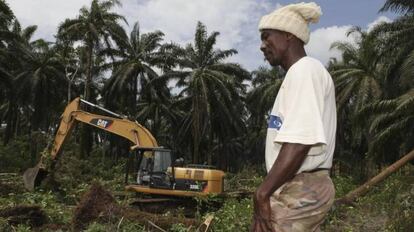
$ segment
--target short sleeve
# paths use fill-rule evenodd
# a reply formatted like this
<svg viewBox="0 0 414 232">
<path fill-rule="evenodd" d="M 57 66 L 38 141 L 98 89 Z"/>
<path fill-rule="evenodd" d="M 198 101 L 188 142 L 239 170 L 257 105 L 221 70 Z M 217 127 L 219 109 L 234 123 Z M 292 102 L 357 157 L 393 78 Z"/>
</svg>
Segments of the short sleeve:
<svg viewBox="0 0 414 232">
<path fill-rule="evenodd" d="M 297 67 L 289 72 L 286 77 L 287 80 L 280 113 L 283 117 L 282 124 L 273 142 L 282 143 L 286 142 L 291 143 L 298 143 L 308 145 L 314 145 L 312 153 L 319 153 L 323 151 L 327 142 L 326 140 L 322 118 L 323 117 L 324 97 L 324 93 L 323 82 L 319 74 L 318 70 L 314 70 L 306 67 Z"/>
</svg>

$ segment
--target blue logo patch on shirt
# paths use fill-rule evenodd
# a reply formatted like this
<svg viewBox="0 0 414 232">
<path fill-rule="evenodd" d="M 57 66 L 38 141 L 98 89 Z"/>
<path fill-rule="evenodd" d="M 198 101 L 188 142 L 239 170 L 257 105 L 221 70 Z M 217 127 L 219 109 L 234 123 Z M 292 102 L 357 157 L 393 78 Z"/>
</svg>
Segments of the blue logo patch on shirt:
<svg viewBox="0 0 414 232">
<path fill-rule="evenodd" d="M 269 128 L 280 130 L 281 127 L 283 123 L 282 120 L 279 116 L 271 115 L 270 116 L 268 125 L 268 129 Z"/>
</svg>

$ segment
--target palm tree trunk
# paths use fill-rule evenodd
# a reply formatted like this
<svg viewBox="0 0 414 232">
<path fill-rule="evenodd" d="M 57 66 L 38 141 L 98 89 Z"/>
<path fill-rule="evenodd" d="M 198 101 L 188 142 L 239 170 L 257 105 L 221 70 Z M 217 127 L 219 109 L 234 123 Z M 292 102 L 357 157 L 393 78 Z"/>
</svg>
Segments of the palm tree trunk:
<svg viewBox="0 0 414 232">
<path fill-rule="evenodd" d="M 196 164 L 200 162 L 198 160 L 199 156 L 199 141 L 197 137 L 196 139 L 194 135 L 193 144 L 193 150 L 192 163 Z"/>
<path fill-rule="evenodd" d="M 90 92 L 91 90 L 90 85 L 92 81 L 92 68 L 93 60 L 92 62 L 93 54 L 93 46 L 92 42 L 88 42 L 87 49 L 88 54 L 87 55 L 87 63 L 86 76 L 84 90 L 84 96 L 85 100 L 90 101 L 91 101 L 91 97 Z M 80 158 L 83 159 L 84 158 L 90 153 L 92 145 L 91 130 L 86 125 L 82 125 L 81 128 L 81 139 L 80 154 Z"/>
<path fill-rule="evenodd" d="M 13 130 L 15 126 L 16 118 L 17 117 L 15 107 L 16 109 L 14 97 L 10 96 L 9 98 L 9 102 L 6 119 L 6 126 L 5 133 L 3 139 L 3 145 L 7 145 L 9 141 L 13 138 Z"/>
<path fill-rule="evenodd" d="M 11 139 L 13 135 L 12 131 L 13 125 L 13 112 L 10 110 L 12 110 L 9 106 L 9 111 L 7 115 L 6 123 L 6 127 L 5 132 L 3 139 L 3 145 L 7 145 L 10 140 Z"/>
<path fill-rule="evenodd" d="M 135 75 L 133 83 L 133 96 L 130 97 L 132 98 L 131 100 L 130 111 L 134 116 L 137 115 L 137 99 L 139 98 L 138 93 L 139 95 L 138 82 L 139 78 L 138 77 L 139 74 Z M 142 88 L 141 86 L 141 90 L 142 92 Z"/>
<path fill-rule="evenodd" d="M 68 83 L 68 88 L 67 92 L 68 90 L 67 97 L 67 103 L 69 104 L 71 100 L 71 84 L 72 84 L 70 80 Z"/>
<path fill-rule="evenodd" d="M 14 133 L 13 137 L 17 137 L 19 135 L 20 129 L 20 114 L 17 113 L 17 109 L 15 109 L 14 114 L 15 114 L 14 127 Z"/>
<path fill-rule="evenodd" d="M 407 154 L 402 158 L 391 165 L 374 177 L 365 183 L 363 185 L 352 191 L 346 195 L 344 197 L 337 200 L 338 203 L 344 203 L 348 202 L 348 203 L 353 201 L 357 198 L 362 196 L 368 192 L 372 187 L 381 182 L 389 176 L 398 170 L 403 166 L 410 161 L 414 159 L 414 150 L 413 150 Z"/>
<path fill-rule="evenodd" d="M 87 46 L 88 46 L 87 51 L 87 63 L 86 76 L 84 90 L 84 96 L 85 100 L 90 101 L 90 85 L 92 81 L 92 68 L 93 60 L 92 62 L 93 54 L 93 43 L 91 42 L 89 42 Z"/>
<path fill-rule="evenodd" d="M 199 162 L 199 157 L 200 133 L 199 134 L 200 128 L 200 119 L 198 111 L 198 101 L 197 96 L 193 98 L 193 109 L 192 116 L 193 120 L 192 125 L 193 147 L 193 157 L 192 161 L 194 164 L 198 164 Z"/>
<path fill-rule="evenodd" d="M 214 142 L 214 134 L 212 129 L 210 127 L 210 135 L 208 139 L 209 139 L 208 144 L 207 162 L 208 165 L 212 165 L 213 150 Z M 210 125 L 212 125 L 211 118 L 212 117 L 208 117 L 210 118 Z"/>
</svg>

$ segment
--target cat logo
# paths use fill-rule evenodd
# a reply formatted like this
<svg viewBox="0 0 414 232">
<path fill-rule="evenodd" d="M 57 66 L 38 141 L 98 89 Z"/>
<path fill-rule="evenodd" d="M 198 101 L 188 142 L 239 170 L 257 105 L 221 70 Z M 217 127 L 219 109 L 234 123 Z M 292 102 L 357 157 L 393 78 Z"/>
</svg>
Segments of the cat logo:
<svg viewBox="0 0 414 232">
<path fill-rule="evenodd" d="M 108 128 L 113 122 L 112 120 L 104 119 L 92 119 L 90 122 L 90 123 L 99 127 L 106 128 Z"/>
</svg>

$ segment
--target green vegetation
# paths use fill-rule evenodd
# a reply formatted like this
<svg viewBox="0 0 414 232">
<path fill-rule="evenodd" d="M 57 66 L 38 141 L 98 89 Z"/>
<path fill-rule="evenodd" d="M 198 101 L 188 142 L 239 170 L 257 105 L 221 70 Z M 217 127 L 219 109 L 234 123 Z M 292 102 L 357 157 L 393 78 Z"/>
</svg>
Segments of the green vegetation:
<svg viewBox="0 0 414 232">
<path fill-rule="evenodd" d="M 119 138 L 87 127 L 75 129 L 66 146 L 53 175 L 60 185 L 50 190 L 47 185 L 35 192 L 24 192 L 21 181 L 21 174 L 26 168 L 34 166 L 51 141 L 65 105 L 74 97 L 79 96 L 136 120 L 150 130 L 160 145 L 170 148 L 190 163 L 204 163 L 214 165 L 229 173 L 226 178 L 225 189 L 253 191 L 265 175 L 263 157 L 268 115 L 284 75 L 281 70 L 262 67 L 250 72 L 237 63 L 228 63 L 226 58 L 238 55 L 235 49 L 221 50 L 216 47 L 220 32 L 209 32 L 201 21 L 196 25 L 193 42 L 184 46 L 164 41 L 164 33 L 160 31 L 142 33 L 137 21 L 129 34 L 123 16 L 115 13 L 113 8 L 121 3 L 117 0 L 93 0 L 91 4 L 80 9 L 78 16 L 64 20 L 57 29 L 56 41 L 32 40 L 37 26 L 22 27 L 5 0 L 0 0 L 0 136 L 0 211 L 10 207 L 39 206 L 48 219 L 41 231 L 70 231 L 74 208 L 93 182 L 98 182 L 114 194 L 118 205 L 128 206 L 128 197 L 116 196 L 122 190 L 128 144 Z M 331 45 L 342 53 L 341 59 L 333 59 L 327 64 L 336 86 L 338 113 L 338 130 L 333 171 L 337 197 L 341 197 L 414 148 L 414 53 L 414 3 L 407 0 L 387 0 L 381 10 L 401 13 L 395 21 L 378 25 L 370 31 L 354 28 L 348 32 L 355 37 L 354 43 L 337 42 Z M 414 215 L 413 167 L 409 165 L 393 175 L 352 206 L 338 206 L 333 209 L 324 225 L 325 231 L 413 231 L 412 219 Z M 214 231 L 247 231 L 251 220 L 252 201 L 248 198 L 222 200 L 222 208 L 201 209 L 205 201 L 217 204 L 218 198 L 199 199 L 199 211 L 195 220 L 200 224 L 211 214 L 214 218 L 211 226 Z M 95 221 L 87 226 L 86 231 L 147 231 L 152 225 L 135 221 L 130 218 L 118 218 L 112 221 Z M 13 224 L 0 217 L 0 231 L 29 231 L 34 228 L 28 220 Z M 167 231 L 196 231 L 196 227 L 172 222 Z"/>
<path fill-rule="evenodd" d="M 80 161 L 67 154 L 62 157 L 61 168 L 55 172 L 55 177 L 61 185 L 58 191 L 39 189 L 35 192 L 27 192 L 23 189 L 21 175 L 1 176 L 0 212 L 6 208 L 24 205 L 33 205 L 40 206 L 47 216 L 47 224 L 42 227 L 42 231 L 71 230 L 74 210 L 83 194 L 90 188 L 90 184 L 97 181 L 114 195 L 119 205 L 129 207 L 128 203 L 131 198 L 126 198 L 116 195 L 123 189 L 123 169 L 122 165 L 110 167 L 110 162 L 98 165 L 91 169 L 93 163 L 101 161 L 101 152 L 93 152 L 88 159 Z M 411 220 L 414 214 L 413 179 L 414 168 L 410 165 L 400 173 L 395 174 L 376 187 L 367 195 L 359 199 L 353 206 L 343 205 L 332 209 L 323 227 L 325 231 L 387 231 L 391 232 L 404 231 L 411 231 L 413 227 Z M 246 231 L 250 225 L 253 206 L 250 198 L 229 198 L 225 200 L 215 197 L 200 199 L 199 203 L 205 205 L 216 203 L 221 200 L 222 205 L 218 210 L 214 207 L 205 209 L 196 215 L 196 219 L 200 225 L 208 216 L 213 215 L 212 231 Z M 148 231 L 152 226 L 147 223 L 137 222 L 130 218 L 116 217 L 110 221 L 100 220 L 91 223 L 84 231 L 115 231 L 118 227 L 120 231 Z M 258 174 L 254 168 L 250 167 L 237 174 L 229 174 L 226 178 L 226 187 L 227 191 L 238 190 L 254 190 L 261 182 L 264 173 Z M 341 197 L 359 184 L 356 179 L 349 176 L 334 176 L 334 180 L 337 197 Z M 167 231 L 195 231 L 196 228 L 178 224 L 171 223 Z M 26 224 L 20 224 L 12 227 L 18 231 L 30 230 L 30 226 Z M 0 228 L 10 227 L 0 216 Z"/>
<path fill-rule="evenodd" d="M 413 187 L 414 181 L 411 176 L 395 174 L 381 184 L 377 186 L 368 194 L 357 201 L 354 206 L 343 206 L 335 207 L 331 212 L 325 224 L 325 231 L 385 231 L 389 232 L 412 231 L 414 227 L 412 223 L 413 212 Z M 356 185 L 348 180 L 351 180 L 347 178 L 348 182 L 343 180 L 335 183 L 336 189 L 351 188 Z M 413 166 L 408 169 L 412 176 Z M 337 191 L 337 196 L 341 195 Z"/>
</svg>

